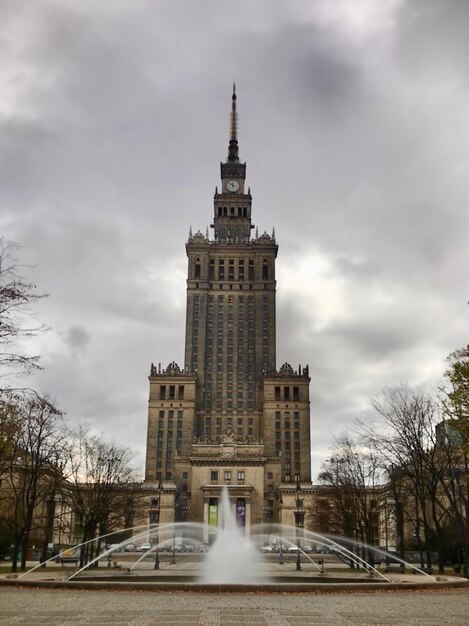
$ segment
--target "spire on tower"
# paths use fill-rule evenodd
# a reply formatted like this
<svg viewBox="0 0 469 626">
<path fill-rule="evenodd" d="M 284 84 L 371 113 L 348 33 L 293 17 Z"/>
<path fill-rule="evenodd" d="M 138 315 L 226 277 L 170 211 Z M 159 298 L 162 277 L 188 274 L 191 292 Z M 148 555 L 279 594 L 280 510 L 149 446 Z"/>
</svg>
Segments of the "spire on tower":
<svg viewBox="0 0 469 626">
<path fill-rule="evenodd" d="M 237 128 L 237 115 L 236 102 L 237 98 L 236 93 L 236 86 L 233 82 L 232 106 L 231 115 L 230 132 L 230 136 L 228 156 L 228 161 L 233 162 L 239 162 L 238 151 Z"/>
<path fill-rule="evenodd" d="M 230 140 L 237 140 L 237 121 L 236 100 L 237 99 L 236 92 L 236 86 L 234 82 L 233 84 L 232 104 L 231 119 L 231 125 Z"/>
</svg>

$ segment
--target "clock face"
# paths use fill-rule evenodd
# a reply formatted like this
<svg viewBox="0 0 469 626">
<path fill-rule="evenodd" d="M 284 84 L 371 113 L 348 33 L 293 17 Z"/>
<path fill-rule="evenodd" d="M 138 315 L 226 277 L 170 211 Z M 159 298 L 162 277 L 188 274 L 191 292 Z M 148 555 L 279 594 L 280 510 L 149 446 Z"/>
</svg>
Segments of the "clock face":
<svg viewBox="0 0 469 626">
<path fill-rule="evenodd" d="M 239 182 L 236 180 L 228 180 L 226 184 L 226 189 L 231 192 L 234 192 L 238 190 L 239 188 Z"/>
</svg>

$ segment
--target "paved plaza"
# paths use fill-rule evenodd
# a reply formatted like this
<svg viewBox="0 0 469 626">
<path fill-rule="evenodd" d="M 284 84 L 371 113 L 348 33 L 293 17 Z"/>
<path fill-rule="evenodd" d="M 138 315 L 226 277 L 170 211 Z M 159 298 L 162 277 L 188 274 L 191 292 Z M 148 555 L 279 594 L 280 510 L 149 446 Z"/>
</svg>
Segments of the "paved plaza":
<svg viewBox="0 0 469 626">
<path fill-rule="evenodd" d="M 0 587 L 0 626 L 20 625 L 25 626 L 61 626 L 91 624 L 95 626 L 125 625 L 142 626 L 153 624 L 188 626 L 232 626 L 269 624 L 275 626 L 319 624 L 324 625 L 371 625 L 466 626 L 469 622 L 469 590 L 463 590 L 337 594 L 325 595 L 307 593 L 297 594 L 218 594 L 183 592 L 172 593 L 156 592 L 49 590 L 12 587 Z"/>
</svg>

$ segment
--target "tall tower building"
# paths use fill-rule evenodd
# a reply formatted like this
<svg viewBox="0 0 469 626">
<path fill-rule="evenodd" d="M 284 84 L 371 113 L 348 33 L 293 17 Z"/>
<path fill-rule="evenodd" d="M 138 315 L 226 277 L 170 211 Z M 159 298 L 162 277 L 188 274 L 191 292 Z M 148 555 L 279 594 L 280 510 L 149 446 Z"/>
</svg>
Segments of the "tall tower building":
<svg viewBox="0 0 469 626">
<path fill-rule="evenodd" d="M 146 471 L 146 482 L 173 491 L 175 498 L 175 516 L 203 521 L 212 526 L 218 524 L 218 502 L 223 485 L 227 485 L 239 523 L 246 526 L 266 520 L 279 521 L 282 517 L 282 490 L 291 490 L 299 482 L 310 486 L 310 445 L 309 374 L 307 366 L 296 371 L 286 363 L 277 371 L 276 364 L 276 291 L 275 264 L 278 248 L 274 233 L 258 235 L 251 220 L 252 196 L 246 185 L 246 164 L 239 160 L 237 128 L 237 96 L 233 85 L 230 132 L 227 160 L 221 164 L 221 182 L 214 195 L 213 236 L 190 232 L 186 248 L 188 260 L 185 357 L 183 370 L 174 361 L 164 369 L 151 365 Z"/>
</svg>

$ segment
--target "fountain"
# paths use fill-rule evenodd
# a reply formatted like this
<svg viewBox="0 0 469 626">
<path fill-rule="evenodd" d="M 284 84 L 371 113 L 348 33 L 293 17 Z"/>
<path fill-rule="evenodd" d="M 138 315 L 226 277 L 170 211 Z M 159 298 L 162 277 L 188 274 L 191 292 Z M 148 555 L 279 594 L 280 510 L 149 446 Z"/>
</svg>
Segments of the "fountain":
<svg viewBox="0 0 469 626">
<path fill-rule="evenodd" d="M 395 556 L 376 548 L 362 545 L 359 550 L 357 543 L 349 539 L 326 536 L 299 528 L 272 524 L 262 524 L 251 527 L 251 537 L 246 535 L 243 527 L 239 527 L 232 512 L 228 492 L 225 486 L 222 493 L 219 510 L 219 523 L 217 528 L 194 522 L 185 522 L 134 527 L 133 536 L 118 544 L 118 548 L 129 543 L 155 540 L 151 549 L 136 557 L 130 554 L 115 556 L 116 545 L 101 553 L 83 567 L 74 571 L 64 580 L 55 579 L 54 586 L 77 586 L 85 588 L 96 585 L 131 588 L 147 587 L 165 589 L 204 589 L 216 586 L 216 591 L 250 588 L 281 591 L 301 591 L 361 588 L 411 588 L 427 583 L 469 585 L 469 580 L 454 577 L 436 578 Z M 401 564 L 417 576 L 404 575 L 404 568 L 393 574 L 384 573 L 375 564 L 384 558 Z M 17 581 L 25 585 L 25 578 L 42 566 L 38 566 L 19 576 Z M 210 532 L 217 534 L 210 548 L 204 542 Z M 313 545 L 328 554 L 310 554 Z M 373 553 L 372 563 L 367 562 L 362 555 Z M 41 574 L 51 582 L 48 570 L 39 570 Z M 42 584 L 37 573 L 30 584 Z M 302 561 L 301 571 L 294 567 L 300 556 Z M 95 569 L 95 565 L 103 561 L 108 566 Z M 117 533 L 110 533 L 100 538 L 111 541 L 110 537 Z M 112 563 L 117 558 L 120 563 Z M 181 552 L 175 548 L 181 546 Z"/>
<path fill-rule="evenodd" d="M 203 564 L 201 582 L 207 584 L 259 584 L 267 581 L 267 575 L 265 565 L 260 554 L 251 540 L 245 535 L 237 524 L 236 519 L 232 512 L 227 489 L 225 485 L 222 492 L 221 507 L 221 528 Z"/>
</svg>

